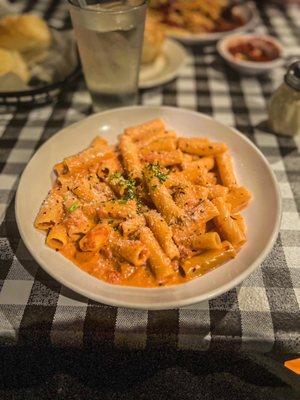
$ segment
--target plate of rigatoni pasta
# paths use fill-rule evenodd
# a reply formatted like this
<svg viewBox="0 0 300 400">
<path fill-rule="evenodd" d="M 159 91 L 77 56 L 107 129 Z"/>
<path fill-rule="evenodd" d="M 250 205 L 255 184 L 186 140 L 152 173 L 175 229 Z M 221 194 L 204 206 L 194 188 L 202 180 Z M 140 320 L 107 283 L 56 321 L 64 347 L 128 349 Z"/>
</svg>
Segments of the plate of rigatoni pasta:
<svg viewBox="0 0 300 400">
<path fill-rule="evenodd" d="M 137 106 L 117 109 L 96 114 L 58 132 L 39 149 L 26 167 L 19 184 L 16 199 L 16 217 L 22 239 L 33 256 L 45 271 L 65 286 L 87 297 L 109 305 L 148 309 L 164 309 L 180 307 L 215 297 L 235 287 L 260 265 L 274 244 L 280 226 L 281 204 L 278 186 L 274 175 L 265 158 L 249 140 L 236 130 L 202 114 L 177 108 Z"/>
</svg>

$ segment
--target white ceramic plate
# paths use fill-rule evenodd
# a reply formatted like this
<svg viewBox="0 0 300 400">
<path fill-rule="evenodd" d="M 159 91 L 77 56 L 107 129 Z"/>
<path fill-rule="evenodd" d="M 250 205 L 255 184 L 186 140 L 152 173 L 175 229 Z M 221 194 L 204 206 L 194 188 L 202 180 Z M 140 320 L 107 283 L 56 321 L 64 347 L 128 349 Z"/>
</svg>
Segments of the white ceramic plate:
<svg viewBox="0 0 300 400">
<path fill-rule="evenodd" d="M 166 27 L 168 37 L 178 40 L 186 44 L 206 44 L 215 42 L 228 35 L 229 34 L 250 30 L 254 28 L 257 22 L 256 9 L 252 2 L 248 2 L 250 3 L 241 4 L 234 7 L 234 11 L 237 15 L 243 17 L 245 24 L 235 29 L 228 31 L 221 32 L 201 33 L 196 34 L 186 31 L 179 29 Z"/>
<path fill-rule="evenodd" d="M 136 107 L 117 109 L 93 115 L 58 132 L 39 149 L 28 164 L 21 178 L 16 197 L 16 217 L 21 236 L 25 244 L 38 263 L 54 278 L 71 289 L 94 300 L 111 305 L 145 309 L 168 309 L 187 305 L 215 297 L 229 290 L 237 285 L 258 267 L 271 249 L 278 233 L 281 213 L 281 203 L 279 191 L 275 178 L 265 158 L 255 146 L 239 132 L 199 113 L 177 108 L 165 107 Z M 33 227 L 33 222 L 41 204 L 51 186 L 53 177 L 52 166 L 65 157 L 78 152 L 89 145 L 92 139 L 97 135 L 102 135 L 112 143 L 116 142 L 118 134 L 126 127 L 141 123 L 157 117 L 163 118 L 168 126 L 184 136 L 205 135 L 214 140 L 226 142 L 230 148 L 235 161 L 239 183 L 250 189 L 255 199 L 244 213 L 248 229 L 248 241 L 235 259 L 202 277 L 181 285 L 161 288 L 140 288 L 117 286 L 105 283 L 91 276 L 45 245 L 45 236 Z"/>
<path fill-rule="evenodd" d="M 153 87 L 164 84 L 168 82 L 177 77 L 181 69 L 184 65 L 187 59 L 187 54 L 185 50 L 182 45 L 173 40 L 167 39 L 165 43 L 162 55 L 157 58 L 154 62 L 149 65 L 141 65 L 139 84 L 139 88 L 144 89 Z"/>
</svg>

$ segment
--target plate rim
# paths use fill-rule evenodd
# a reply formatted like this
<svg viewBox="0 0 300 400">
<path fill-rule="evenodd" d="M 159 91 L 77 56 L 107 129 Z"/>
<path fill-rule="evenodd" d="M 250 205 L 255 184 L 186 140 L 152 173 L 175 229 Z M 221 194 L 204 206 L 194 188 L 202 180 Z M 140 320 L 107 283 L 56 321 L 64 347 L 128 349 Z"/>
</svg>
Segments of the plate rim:
<svg viewBox="0 0 300 400">
<path fill-rule="evenodd" d="M 217 297 L 237 286 L 259 267 L 259 266 L 265 259 L 272 249 L 279 233 L 282 215 L 282 200 L 279 185 L 275 175 L 263 153 L 244 135 L 236 129 L 225 124 L 205 114 L 192 110 L 177 107 L 165 106 L 153 106 L 135 105 L 137 106 L 121 107 L 93 114 L 61 129 L 49 138 L 34 154 L 26 166 L 20 177 L 16 193 L 15 202 L 15 215 L 17 224 L 21 239 L 32 256 L 37 262 L 41 268 L 45 270 L 51 277 L 74 292 L 85 297 L 107 305 L 118 307 L 147 310 L 161 310 L 176 309 L 209 300 Z M 249 145 L 263 162 L 269 173 L 275 190 L 276 200 L 278 207 L 275 223 L 274 222 L 272 233 L 269 238 L 266 245 L 254 262 L 251 263 L 246 270 L 232 280 L 211 291 L 207 294 L 203 294 L 178 301 L 174 300 L 158 304 L 154 304 L 145 306 L 136 302 L 134 303 L 127 301 L 111 301 L 100 294 L 96 296 L 87 294 L 87 292 L 79 286 L 73 284 L 61 277 L 57 278 L 47 266 L 47 263 L 37 254 L 24 234 L 18 211 L 20 201 L 20 192 L 23 178 L 31 163 L 35 158 L 40 150 L 44 147 L 59 134 L 75 126 L 79 125 L 84 121 L 96 119 L 108 113 L 128 110 L 138 109 L 167 110 L 198 115 L 205 119 L 215 121 L 222 126 L 229 128 L 237 135 Z M 161 292 L 170 289 L 170 287 L 158 288 L 143 288 L 135 287 L 136 290 L 141 292 L 148 291 L 154 291 Z M 94 280 L 98 281 L 96 277 L 91 276 Z"/>
</svg>

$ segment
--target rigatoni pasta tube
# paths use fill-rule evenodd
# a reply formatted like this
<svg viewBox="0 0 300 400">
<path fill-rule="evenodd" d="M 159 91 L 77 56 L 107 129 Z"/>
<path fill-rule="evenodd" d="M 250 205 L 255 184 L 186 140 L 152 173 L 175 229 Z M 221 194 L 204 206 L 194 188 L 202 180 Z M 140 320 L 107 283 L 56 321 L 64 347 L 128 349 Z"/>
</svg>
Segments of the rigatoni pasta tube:
<svg viewBox="0 0 300 400">
<path fill-rule="evenodd" d="M 145 264 L 146 261 L 149 255 L 149 250 L 148 252 L 147 247 L 142 242 L 124 239 L 119 235 L 116 234 L 111 237 L 110 241 L 110 245 L 113 252 L 115 256 L 120 257 L 124 259 L 129 262 L 135 266 L 139 266 Z"/>
<path fill-rule="evenodd" d="M 97 202 L 93 202 L 89 203 L 83 204 L 81 208 L 83 213 L 91 220 L 94 220 L 97 216 L 98 215 L 99 203 Z"/>
<path fill-rule="evenodd" d="M 116 200 L 117 201 L 114 200 L 105 202 L 99 204 L 97 212 L 99 218 L 113 218 L 120 219 L 131 218 L 137 215 L 137 208 L 136 201 L 134 200 L 130 200 L 125 203 L 120 202 Z"/>
<path fill-rule="evenodd" d="M 171 188 L 175 186 L 177 186 L 179 187 L 183 185 L 185 186 L 187 185 L 191 185 L 191 182 L 182 174 L 182 171 L 177 172 L 169 173 L 168 178 L 164 184 L 167 188 Z"/>
<path fill-rule="evenodd" d="M 58 250 L 62 248 L 68 241 L 68 237 L 67 232 L 65 226 L 61 224 L 56 224 L 58 225 L 55 225 L 50 229 L 46 239 L 46 244 L 50 247 L 56 250 Z"/>
<path fill-rule="evenodd" d="M 180 225 L 172 225 L 173 238 L 180 251 L 184 250 L 184 257 L 191 253 L 191 243 L 193 238 L 200 235 L 204 234 L 206 226 L 205 222 L 191 219 L 184 221 L 184 223 Z"/>
<path fill-rule="evenodd" d="M 164 185 L 171 191 L 174 202 L 176 203 L 178 207 L 183 208 L 187 206 L 191 207 L 197 205 L 199 201 L 199 192 L 196 186 L 194 185 L 183 176 L 181 171 L 176 173 L 170 174 L 168 179 Z M 205 198 L 200 196 L 201 200 Z"/>
<path fill-rule="evenodd" d="M 156 188 L 152 187 L 149 191 L 152 199 L 156 207 L 161 213 L 164 217 L 168 223 L 174 222 L 175 219 L 179 218 L 183 215 L 183 211 L 176 205 L 167 189 L 163 186 L 165 185 L 161 185 Z"/>
<path fill-rule="evenodd" d="M 164 122 L 160 119 L 155 119 L 145 123 L 132 127 L 126 128 L 124 132 L 126 136 L 127 136 L 134 140 L 135 141 L 143 140 L 145 138 L 149 138 L 154 136 L 158 134 L 163 134 L 165 131 L 165 127 Z"/>
<path fill-rule="evenodd" d="M 108 144 L 107 140 L 101 137 L 98 136 L 94 138 L 91 143 L 91 147 L 100 148 L 102 148 L 104 146 L 108 146 Z"/>
<path fill-rule="evenodd" d="M 226 202 L 230 204 L 231 206 L 231 211 L 232 213 L 236 213 L 240 211 L 247 206 L 249 202 L 251 199 L 251 193 L 244 187 L 233 187 L 229 192 L 226 197 Z"/>
<path fill-rule="evenodd" d="M 93 182 L 93 176 L 88 176 L 86 175 L 77 180 L 75 187 L 71 189 L 74 194 L 80 199 L 87 202 L 91 202 L 97 200 L 95 195 L 95 191 L 93 189 L 93 185 L 95 181 L 95 179 Z"/>
<path fill-rule="evenodd" d="M 187 259 L 183 262 L 182 267 L 188 279 L 192 279 L 198 276 L 200 276 L 219 266 L 223 264 L 229 260 L 235 257 L 236 252 L 233 246 L 228 242 L 224 240 L 220 249 L 212 250 L 208 250 L 201 254 Z"/>
<path fill-rule="evenodd" d="M 245 236 L 244 234 L 235 220 L 231 218 L 230 210 L 223 197 L 219 197 L 212 200 L 213 203 L 218 210 L 220 214 L 214 218 L 214 222 L 222 238 L 229 241 L 235 245 L 239 245 L 245 242 Z"/>
<path fill-rule="evenodd" d="M 67 172 L 67 170 L 65 164 L 62 162 L 58 163 L 54 166 L 54 169 L 57 175 L 59 176 Z"/>
<path fill-rule="evenodd" d="M 107 242 L 109 237 L 110 231 L 110 230 L 107 226 L 100 224 L 98 224 L 85 235 L 79 242 L 79 246 L 82 251 L 90 251 L 95 252 L 100 250 Z"/>
<path fill-rule="evenodd" d="M 207 140 L 194 138 L 182 138 L 178 139 L 178 148 L 186 153 L 193 154 L 200 156 L 214 156 L 220 154 L 224 152 L 228 149 L 225 143 L 218 142 L 211 142 Z"/>
<path fill-rule="evenodd" d="M 189 149 L 196 146 L 201 145 L 204 143 L 208 143 L 209 141 L 209 139 L 205 137 L 191 138 L 180 137 L 177 142 L 178 148 L 182 150 L 183 152 L 190 153 Z"/>
<path fill-rule="evenodd" d="M 183 215 L 183 211 L 177 206 L 173 200 L 171 195 L 166 187 L 160 182 L 158 178 L 156 178 L 149 168 L 146 167 L 144 170 L 145 180 L 151 198 L 153 202 L 158 210 L 164 217 L 168 223 L 169 223 L 175 219 L 180 217 Z"/>
<path fill-rule="evenodd" d="M 64 173 L 66 174 L 62 174 L 57 177 L 57 182 L 63 190 L 69 190 L 74 184 L 74 175 L 73 175 L 69 173 Z"/>
<path fill-rule="evenodd" d="M 199 169 L 197 169 L 185 170 L 171 173 L 168 177 L 168 179 L 165 184 L 165 186 L 169 188 L 175 185 L 179 186 L 183 183 L 190 185 L 192 184 L 195 185 L 204 187 L 206 185 L 207 177 L 207 171 L 203 168 Z"/>
<path fill-rule="evenodd" d="M 136 143 L 136 144 L 140 149 L 147 148 L 153 144 L 156 146 L 155 143 L 159 141 L 164 140 L 172 139 L 172 142 L 173 140 L 175 145 L 176 135 L 177 136 L 175 132 L 173 131 L 162 131 L 158 133 L 149 137 L 149 136 L 142 139 L 137 142 Z M 175 149 L 177 148 L 176 144 L 174 148 Z M 173 149 L 172 147 L 171 151 Z"/>
<path fill-rule="evenodd" d="M 239 227 L 244 234 L 246 234 L 247 229 L 244 217 L 240 214 L 238 213 L 236 214 L 231 214 L 231 218 L 235 220 L 239 226 Z"/>
<path fill-rule="evenodd" d="M 201 201 L 207 199 L 209 194 L 209 189 L 207 187 L 198 185 L 194 185 L 194 189 L 197 197 L 197 199 Z"/>
<path fill-rule="evenodd" d="M 206 168 L 204 169 L 211 170 L 214 166 L 214 158 L 212 157 L 203 157 L 196 161 L 192 161 L 191 164 L 196 164 L 200 166 Z"/>
<path fill-rule="evenodd" d="M 192 246 L 195 250 L 214 249 L 219 249 L 222 247 L 221 242 L 221 240 L 217 232 L 209 232 L 202 235 L 198 235 L 197 237 L 192 240 Z"/>
<path fill-rule="evenodd" d="M 80 172 L 82 169 L 90 167 L 93 164 L 97 164 L 108 152 L 112 152 L 109 146 L 105 144 L 100 144 L 102 145 L 93 146 L 86 149 L 76 155 L 65 158 L 63 162 L 70 173 Z"/>
<path fill-rule="evenodd" d="M 59 194 L 59 190 L 55 188 L 49 192 L 47 197 L 43 203 L 35 220 L 34 225 L 37 229 L 47 230 L 54 225 L 60 222 L 62 218 L 63 214 L 63 197 Z"/>
<path fill-rule="evenodd" d="M 147 226 L 141 229 L 140 235 L 140 239 L 145 245 L 149 252 L 149 260 L 151 267 L 158 282 L 163 282 L 167 280 L 176 273 L 172 267 L 170 258 L 164 253 L 159 244 L 155 238 L 152 232 Z"/>
<path fill-rule="evenodd" d="M 210 200 L 217 197 L 223 197 L 227 195 L 229 191 L 228 187 L 217 184 L 215 185 L 211 185 L 207 187 L 208 191 L 208 197 Z"/>
<path fill-rule="evenodd" d="M 151 163 L 157 163 L 161 166 L 171 166 L 181 164 L 183 160 L 183 153 L 179 150 L 174 150 L 172 151 L 168 151 L 158 152 L 154 151 L 144 152 L 142 157 L 144 162 Z"/>
<path fill-rule="evenodd" d="M 194 207 L 199 203 L 198 194 L 193 185 L 185 185 L 183 184 L 182 186 L 178 186 L 175 191 L 173 191 L 172 195 L 175 202 L 177 206 L 183 209 L 189 208 L 190 209 Z"/>
<path fill-rule="evenodd" d="M 70 212 L 66 218 L 65 217 L 64 223 L 67 229 L 68 234 L 70 238 L 74 237 L 74 235 L 83 234 L 85 234 L 95 226 L 94 220 L 87 217 L 83 212 L 81 208 L 78 208 L 74 211 Z"/>
<path fill-rule="evenodd" d="M 186 168 L 181 172 L 180 172 L 185 178 L 186 179 L 195 184 L 206 186 L 208 178 L 208 173 L 206 168 L 196 162 L 191 162 L 193 163 L 188 164 Z"/>
<path fill-rule="evenodd" d="M 132 178 L 135 179 L 141 179 L 142 177 L 142 169 L 141 164 L 138 153 L 137 147 L 131 138 L 125 135 L 122 135 L 120 139 L 120 149 L 127 174 Z"/>
<path fill-rule="evenodd" d="M 97 169 L 97 174 L 100 179 L 104 179 L 108 178 L 113 174 L 117 172 L 121 173 L 123 172 L 123 168 L 115 153 L 112 153 L 111 157 L 102 159 L 99 164 L 98 171 Z"/>
<path fill-rule="evenodd" d="M 232 158 L 228 152 L 221 154 L 216 157 L 216 161 L 220 177 L 223 185 L 229 187 L 236 185 L 236 177 L 234 171 Z"/>
<path fill-rule="evenodd" d="M 207 184 L 210 185 L 216 185 L 217 183 L 217 178 L 216 173 L 212 172 L 208 172 L 207 175 Z"/>
<path fill-rule="evenodd" d="M 145 219 L 143 215 L 139 215 L 139 216 L 129 219 L 126 220 L 120 224 L 120 227 L 124 236 L 127 237 L 139 230 L 141 227 L 145 226 Z"/>
<path fill-rule="evenodd" d="M 198 156 L 193 155 L 185 153 L 183 153 L 183 161 L 182 165 L 184 169 L 188 164 L 189 164 L 194 161 L 195 161 L 194 157 L 197 157 L 195 158 L 199 159 Z"/>
<path fill-rule="evenodd" d="M 153 141 L 148 144 L 143 148 L 140 151 L 142 155 L 147 151 L 171 151 L 176 150 L 176 139 L 172 137 L 168 136 L 167 137 L 163 136 Z"/>
<path fill-rule="evenodd" d="M 219 212 L 217 208 L 210 200 L 206 199 L 204 199 L 195 210 L 194 216 L 198 215 L 199 216 L 198 220 L 203 222 L 207 222 L 219 215 Z"/>
<path fill-rule="evenodd" d="M 170 228 L 162 217 L 157 211 L 151 210 L 145 214 L 146 220 L 149 227 L 162 248 L 166 254 L 170 259 L 179 258 L 179 251 L 173 240 L 172 236 L 172 232 Z"/>
</svg>

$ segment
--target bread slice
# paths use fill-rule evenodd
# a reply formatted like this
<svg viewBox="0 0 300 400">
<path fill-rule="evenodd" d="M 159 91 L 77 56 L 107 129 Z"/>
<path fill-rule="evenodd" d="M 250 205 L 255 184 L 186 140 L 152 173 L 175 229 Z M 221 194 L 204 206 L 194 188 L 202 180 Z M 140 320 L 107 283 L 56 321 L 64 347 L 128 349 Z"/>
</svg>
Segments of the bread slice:
<svg viewBox="0 0 300 400">
<path fill-rule="evenodd" d="M 142 53 L 142 61 L 141 59 L 142 64 L 152 63 L 161 53 L 162 51 L 165 39 L 165 35 L 164 31 L 159 23 L 152 17 L 148 13 L 146 20 L 145 26 L 144 39 Z"/>
<path fill-rule="evenodd" d="M 27 66 L 22 57 L 18 52 L 0 48 L 0 77 L 10 72 L 14 73 L 19 76 L 21 80 L 26 84 L 30 78 L 30 74 Z"/>
<path fill-rule="evenodd" d="M 32 14 L 22 14 L 24 15 L 9 16 L 5 17 L 0 20 L 0 47 L 21 52 L 21 53 L 36 52 L 40 50 L 43 51 L 49 47 L 51 43 L 51 34 L 46 22 L 37 16 Z"/>
</svg>

